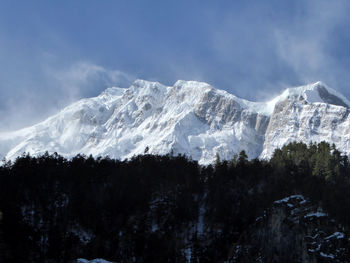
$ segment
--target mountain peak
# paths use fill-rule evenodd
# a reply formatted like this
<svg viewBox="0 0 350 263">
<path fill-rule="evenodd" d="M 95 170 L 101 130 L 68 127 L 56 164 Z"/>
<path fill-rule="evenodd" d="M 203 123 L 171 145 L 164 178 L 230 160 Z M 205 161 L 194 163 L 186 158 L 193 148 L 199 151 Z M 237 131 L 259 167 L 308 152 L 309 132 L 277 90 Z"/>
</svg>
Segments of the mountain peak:
<svg viewBox="0 0 350 263">
<path fill-rule="evenodd" d="M 246 150 L 250 158 L 260 157 L 264 149 L 268 149 L 265 156 L 271 156 L 274 149 L 290 141 L 301 140 L 306 142 L 323 140 L 335 142 L 340 149 L 350 153 L 349 123 L 348 110 L 350 104 L 345 97 L 320 82 L 285 90 L 282 94 L 267 102 L 254 102 L 239 98 L 223 90 L 216 89 L 204 82 L 179 80 L 172 86 L 165 86 L 158 82 L 142 80 L 138 79 L 129 88 L 125 89 L 115 87 L 109 88 L 96 97 L 81 100 L 70 105 L 55 115 L 34 126 L 18 131 L 0 135 L 0 154 L 9 159 L 13 159 L 25 152 L 37 155 L 46 152 L 57 152 L 69 158 L 79 153 L 118 158 L 129 158 L 135 155 L 144 153 L 145 148 L 149 147 L 149 154 L 166 154 L 170 152 L 186 154 L 203 164 L 213 163 L 218 153 L 222 159 L 229 159 L 242 150 Z M 299 103 L 295 111 L 294 102 L 304 101 L 308 103 Z M 339 126 L 332 126 L 328 123 L 339 123 Z M 289 100 L 293 103 L 280 103 Z M 277 103 L 280 111 L 275 110 Z"/>
<path fill-rule="evenodd" d="M 140 79 L 136 79 L 131 85 L 131 87 L 142 87 L 140 88 L 148 87 L 163 86 L 165 86 L 160 83 L 156 81 L 152 81 Z"/>
<path fill-rule="evenodd" d="M 174 87 L 191 86 L 197 88 L 201 88 L 205 87 L 203 88 L 210 86 L 209 84 L 205 82 L 197 81 L 189 80 L 191 81 L 185 80 L 177 80 L 174 85 Z"/>
<path fill-rule="evenodd" d="M 346 98 L 341 94 L 325 85 L 325 84 L 321 82 L 317 82 L 314 84 L 317 90 L 319 95 L 324 102 L 335 105 L 344 106 L 342 107 L 350 108 L 350 103 L 348 99 Z"/>
<path fill-rule="evenodd" d="M 111 87 L 106 89 L 99 95 L 100 97 L 109 96 L 107 97 L 114 96 L 112 97 L 118 96 L 122 96 L 124 93 L 126 89 L 124 88 L 115 87 Z"/>
<path fill-rule="evenodd" d="M 292 88 L 288 88 L 280 95 L 269 102 L 273 104 L 280 102 L 278 101 L 283 101 L 288 98 L 292 98 L 303 99 L 309 103 L 325 103 L 350 108 L 350 102 L 343 95 L 336 91 L 328 87 L 327 85 L 320 81 L 314 83 Z"/>
</svg>

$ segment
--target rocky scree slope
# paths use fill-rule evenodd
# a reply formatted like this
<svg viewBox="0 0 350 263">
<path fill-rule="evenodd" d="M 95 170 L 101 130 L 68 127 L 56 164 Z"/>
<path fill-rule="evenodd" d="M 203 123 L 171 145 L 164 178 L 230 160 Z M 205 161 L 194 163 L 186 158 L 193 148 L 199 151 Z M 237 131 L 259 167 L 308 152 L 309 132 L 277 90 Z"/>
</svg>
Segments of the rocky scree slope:
<svg viewBox="0 0 350 263">
<path fill-rule="evenodd" d="M 147 152 L 153 154 L 186 154 L 202 164 L 209 164 L 215 160 L 217 154 L 223 159 L 231 159 L 237 153 L 245 149 L 249 158 L 270 158 L 274 149 L 292 141 L 314 142 L 327 141 L 334 144 L 344 153 L 350 154 L 350 134 L 349 101 L 343 96 L 320 82 L 287 90 L 269 102 L 253 102 L 241 99 L 222 90 L 215 89 L 206 83 L 193 81 L 178 81 L 172 86 L 165 86 L 157 82 L 137 80 L 128 88 L 109 88 L 97 97 L 80 100 L 65 108 L 55 115 L 36 125 L 13 132 L 0 133 L 0 158 L 13 159 L 25 152 L 35 155 L 56 152 L 68 158 L 80 154 L 124 159 Z"/>
</svg>

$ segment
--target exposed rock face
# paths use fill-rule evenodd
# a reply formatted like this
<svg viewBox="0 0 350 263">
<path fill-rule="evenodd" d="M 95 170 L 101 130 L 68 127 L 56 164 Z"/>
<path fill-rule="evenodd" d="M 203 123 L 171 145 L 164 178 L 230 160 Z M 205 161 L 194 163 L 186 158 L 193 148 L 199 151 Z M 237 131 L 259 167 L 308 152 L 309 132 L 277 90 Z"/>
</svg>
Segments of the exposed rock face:
<svg viewBox="0 0 350 263">
<path fill-rule="evenodd" d="M 348 105 L 340 98 L 328 92 L 326 88 L 322 86 L 319 86 L 317 89 L 320 97 L 321 97 L 323 101 L 330 104 L 337 105 L 345 107 L 348 107 Z"/>
<path fill-rule="evenodd" d="M 144 153 L 145 149 L 149 149 L 148 153 L 155 154 L 179 153 L 188 155 L 202 164 L 212 163 L 218 153 L 222 159 L 230 159 L 244 149 L 249 158 L 269 158 L 276 148 L 292 141 L 314 142 L 327 141 L 334 144 L 343 152 L 350 154 L 350 134 L 349 101 L 341 95 L 319 82 L 309 85 L 285 90 L 281 95 L 268 102 L 252 102 L 238 98 L 224 91 L 215 89 L 206 83 L 191 81 L 177 81 L 174 86 L 168 87 L 156 82 L 137 80 L 128 89 L 110 88 L 95 98 L 83 99 L 67 107 L 57 114 L 34 126 L 10 133 L 0 133 L 0 156 L 13 159 L 25 152 L 36 155 L 56 152 L 68 158 L 80 153 L 97 156 L 107 156 L 123 159 Z"/>
<path fill-rule="evenodd" d="M 275 109 L 270 119 L 266 134 L 264 145 L 264 149 L 261 155 L 263 157 L 270 157 L 275 149 L 294 141 L 311 142 L 318 142 L 325 141 L 336 144 L 338 148 L 349 155 L 350 129 L 349 109 L 342 106 L 332 105 L 324 103 L 307 103 L 304 98 L 290 97 L 276 104 Z"/>
<path fill-rule="evenodd" d="M 276 201 L 271 209 L 265 212 L 265 214 L 256 219 L 256 223 L 245 233 L 241 237 L 237 244 L 234 244 L 230 258 L 230 262 L 303 262 L 307 263 L 318 262 L 350 262 L 350 238 L 348 230 L 320 210 L 317 206 L 313 205 L 301 195 L 295 195 Z"/>
</svg>

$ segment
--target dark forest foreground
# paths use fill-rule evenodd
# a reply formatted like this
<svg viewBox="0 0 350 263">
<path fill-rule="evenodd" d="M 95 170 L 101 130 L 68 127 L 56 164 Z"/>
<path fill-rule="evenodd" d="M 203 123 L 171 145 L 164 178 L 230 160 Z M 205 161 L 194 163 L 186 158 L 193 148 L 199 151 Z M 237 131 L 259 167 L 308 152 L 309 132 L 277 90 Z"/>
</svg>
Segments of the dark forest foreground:
<svg viewBox="0 0 350 263">
<path fill-rule="evenodd" d="M 126 161 L 80 156 L 67 160 L 57 154 L 34 157 L 27 155 L 17 158 L 14 163 L 6 162 L 0 168 L 0 262 L 72 262 L 78 258 L 103 258 L 116 262 L 350 262 L 349 228 L 350 222 L 350 166 L 348 158 L 327 143 L 313 144 L 292 143 L 275 152 L 271 160 L 265 161 L 256 159 L 248 161 L 244 152 L 229 162 L 217 160 L 215 165 L 204 167 L 184 156 L 166 156 L 142 155 Z"/>
</svg>

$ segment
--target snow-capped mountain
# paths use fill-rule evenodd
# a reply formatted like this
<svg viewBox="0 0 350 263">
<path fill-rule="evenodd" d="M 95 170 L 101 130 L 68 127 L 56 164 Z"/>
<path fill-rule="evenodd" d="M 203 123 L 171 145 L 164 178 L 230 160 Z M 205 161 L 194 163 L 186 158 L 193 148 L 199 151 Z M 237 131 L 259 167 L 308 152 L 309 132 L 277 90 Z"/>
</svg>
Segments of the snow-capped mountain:
<svg viewBox="0 0 350 263">
<path fill-rule="evenodd" d="M 270 157 L 275 149 L 280 147 L 293 141 L 312 142 L 318 142 L 325 141 L 335 144 L 339 150 L 349 155 L 350 153 L 350 126 L 349 107 L 350 103 L 345 97 L 318 81 L 317 83 L 292 89 L 287 89 L 281 96 L 277 97 L 274 110 L 270 117 L 269 124 L 265 133 L 265 139 L 263 151 L 260 157 L 266 158 Z"/>
<path fill-rule="evenodd" d="M 69 158 L 79 153 L 96 156 L 108 156 L 122 159 L 146 152 L 154 154 L 184 153 L 203 164 L 214 162 L 217 152 L 222 159 L 229 159 L 242 150 L 245 150 L 250 158 L 260 157 L 265 158 L 270 157 L 274 149 L 294 140 L 308 142 L 325 140 L 336 144 L 341 151 L 350 154 L 350 123 L 349 112 L 350 102 L 343 96 L 320 82 L 286 90 L 279 96 L 268 102 L 253 102 L 241 99 L 222 90 L 215 89 L 206 83 L 193 81 L 178 81 L 171 87 L 155 82 L 137 80 L 127 89 L 109 88 L 97 97 L 81 100 L 65 108 L 60 112 L 37 125 L 12 132 L 0 133 L 0 155 L 12 160 L 26 151 L 32 154 L 43 154 L 46 150 L 50 153 L 56 152 Z"/>
</svg>

